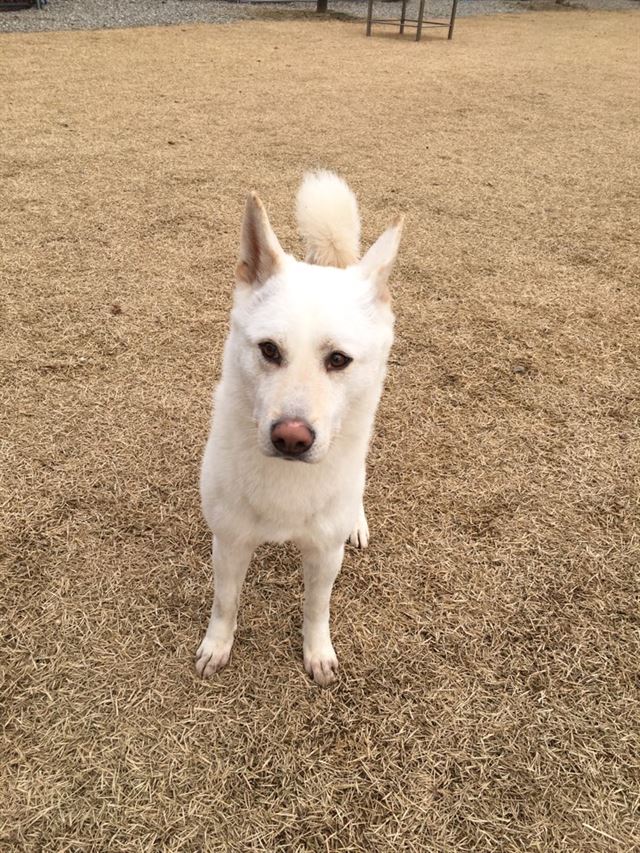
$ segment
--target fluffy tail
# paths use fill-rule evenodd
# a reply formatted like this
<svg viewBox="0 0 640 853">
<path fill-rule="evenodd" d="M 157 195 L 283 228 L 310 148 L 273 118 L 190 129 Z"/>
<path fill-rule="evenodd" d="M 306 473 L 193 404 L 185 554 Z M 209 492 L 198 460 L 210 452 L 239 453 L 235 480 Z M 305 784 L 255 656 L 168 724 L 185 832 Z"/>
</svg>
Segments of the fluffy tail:
<svg viewBox="0 0 640 853">
<path fill-rule="evenodd" d="M 356 262 L 359 258 L 360 222 L 356 198 L 344 180 L 328 170 L 306 174 L 297 195 L 296 211 L 298 227 L 305 244 L 307 262 L 325 266 L 346 267 Z"/>
</svg>

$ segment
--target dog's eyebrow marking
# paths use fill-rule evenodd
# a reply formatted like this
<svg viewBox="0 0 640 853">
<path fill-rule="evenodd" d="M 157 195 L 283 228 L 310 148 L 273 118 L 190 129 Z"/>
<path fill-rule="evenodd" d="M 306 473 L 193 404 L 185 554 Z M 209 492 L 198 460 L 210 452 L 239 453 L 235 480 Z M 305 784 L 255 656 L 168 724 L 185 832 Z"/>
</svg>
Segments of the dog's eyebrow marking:
<svg viewBox="0 0 640 853">
<path fill-rule="evenodd" d="M 339 343 L 335 340 L 329 339 L 328 338 L 321 342 L 320 346 L 321 350 L 329 353 L 337 350 L 341 351 L 350 350 L 351 348 L 348 344 L 344 343 Z"/>
<path fill-rule="evenodd" d="M 329 339 L 328 338 L 321 342 L 320 347 L 322 353 L 328 355 L 336 351 L 338 351 L 353 359 L 355 350 L 358 357 L 360 356 L 359 349 L 353 342 L 344 342 L 340 343 L 335 340 Z"/>
<path fill-rule="evenodd" d="M 261 330 L 257 333 L 252 330 L 247 336 L 248 341 L 253 345 L 257 346 L 266 341 L 270 341 L 277 345 L 282 350 L 286 350 L 286 344 L 285 339 L 278 334 L 270 333 L 266 328 L 265 330 Z"/>
</svg>

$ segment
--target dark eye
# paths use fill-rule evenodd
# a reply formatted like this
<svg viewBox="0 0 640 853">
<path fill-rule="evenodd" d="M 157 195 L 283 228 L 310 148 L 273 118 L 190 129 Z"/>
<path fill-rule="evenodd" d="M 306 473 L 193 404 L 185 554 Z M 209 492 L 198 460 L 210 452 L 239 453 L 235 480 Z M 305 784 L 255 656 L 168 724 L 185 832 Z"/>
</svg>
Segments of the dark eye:
<svg viewBox="0 0 640 853">
<path fill-rule="evenodd" d="M 352 362 L 352 358 L 338 351 L 334 351 L 327 357 L 326 364 L 327 369 L 332 371 L 341 370 L 347 367 Z"/>
<path fill-rule="evenodd" d="M 282 356 L 279 349 L 276 344 L 271 341 L 263 341 L 259 345 L 261 352 L 266 361 L 276 364 L 280 364 L 282 360 Z"/>
</svg>

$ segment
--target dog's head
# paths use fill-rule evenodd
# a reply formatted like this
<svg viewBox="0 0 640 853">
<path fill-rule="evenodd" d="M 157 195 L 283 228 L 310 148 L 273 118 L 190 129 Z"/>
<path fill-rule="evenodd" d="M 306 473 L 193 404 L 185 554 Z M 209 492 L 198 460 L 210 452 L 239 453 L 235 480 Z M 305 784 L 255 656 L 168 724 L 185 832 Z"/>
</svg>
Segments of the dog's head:
<svg viewBox="0 0 640 853">
<path fill-rule="evenodd" d="M 247 394 L 257 428 L 259 447 L 265 455 L 312 463 L 321 461 L 339 436 L 369 429 L 362 414 L 372 414 L 378 401 L 393 335 L 393 317 L 387 283 L 398 249 L 402 224 L 400 218 L 387 229 L 360 261 L 344 269 L 301 263 L 285 253 L 271 227 L 263 205 L 254 193 L 248 197 L 242 231 L 240 258 L 236 271 L 237 287 L 232 319 L 235 366 L 242 374 L 241 387 Z"/>
</svg>

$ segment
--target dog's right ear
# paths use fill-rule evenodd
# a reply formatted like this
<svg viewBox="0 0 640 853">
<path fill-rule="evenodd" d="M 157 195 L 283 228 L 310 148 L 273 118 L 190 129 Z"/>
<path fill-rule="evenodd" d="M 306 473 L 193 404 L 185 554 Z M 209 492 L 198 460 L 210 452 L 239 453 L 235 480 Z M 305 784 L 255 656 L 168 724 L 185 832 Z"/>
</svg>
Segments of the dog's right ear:
<svg viewBox="0 0 640 853">
<path fill-rule="evenodd" d="M 256 193 L 252 191 L 247 199 L 241 235 L 240 255 L 236 271 L 237 283 L 252 285 L 264 283 L 281 268 L 285 254 L 270 224 L 265 208 Z"/>
</svg>

